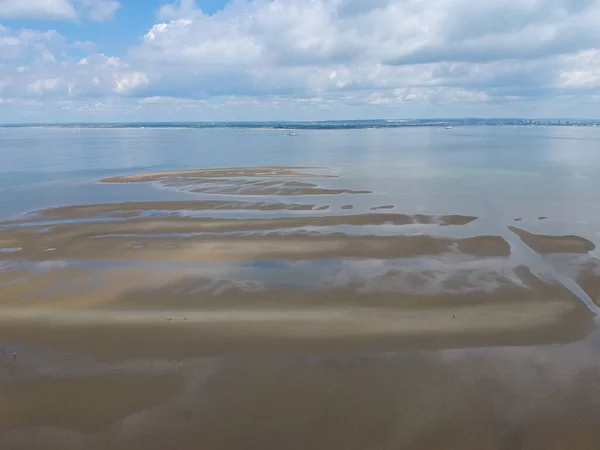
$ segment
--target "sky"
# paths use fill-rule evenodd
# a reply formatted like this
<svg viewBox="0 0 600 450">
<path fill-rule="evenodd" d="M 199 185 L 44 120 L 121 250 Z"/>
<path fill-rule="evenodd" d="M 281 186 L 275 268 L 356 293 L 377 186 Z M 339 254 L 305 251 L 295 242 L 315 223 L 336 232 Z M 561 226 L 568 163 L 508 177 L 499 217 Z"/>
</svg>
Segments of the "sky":
<svg viewBox="0 0 600 450">
<path fill-rule="evenodd" d="M 600 0 L 176 0 L 0 0 L 0 123 L 113 122 L 159 121 L 233 121 L 383 119 L 459 117 L 600 118 Z"/>
</svg>

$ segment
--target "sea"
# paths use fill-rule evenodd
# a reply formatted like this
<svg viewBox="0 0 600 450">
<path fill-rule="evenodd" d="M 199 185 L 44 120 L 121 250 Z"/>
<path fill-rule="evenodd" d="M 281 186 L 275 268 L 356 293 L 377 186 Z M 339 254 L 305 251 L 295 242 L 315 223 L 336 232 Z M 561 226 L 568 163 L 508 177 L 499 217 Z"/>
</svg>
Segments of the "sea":
<svg viewBox="0 0 600 450">
<path fill-rule="evenodd" d="M 55 206 L 90 203 L 195 198 L 194 194 L 163 190 L 146 184 L 112 185 L 97 183 L 103 177 L 141 172 L 183 169 L 255 166 L 310 166 L 321 167 L 340 177 L 348 188 L 372 190 L 374 194 L 367 197 L 370 204 L 393 205 L 399 213 L 470 214 L 486 220 L 505 222 L 517 218 L 549 217 L 545 225 L 552 224 L 574 233 L 584 228 L 591 233 L 600 232 L 600 128 L 581 127 L 466 126 L 449 129 L 442 127 L 420 127 L 361 129 L 299 130 L 295 137 L 280 129 L 124 127 L 120 128 L 36 127 L 1 128 L 0 136 L 0 219 L 14 218 L 29 211 Z M 320 202 L 336 205 L 336 198 L 319 197 Z"/>
</svg>

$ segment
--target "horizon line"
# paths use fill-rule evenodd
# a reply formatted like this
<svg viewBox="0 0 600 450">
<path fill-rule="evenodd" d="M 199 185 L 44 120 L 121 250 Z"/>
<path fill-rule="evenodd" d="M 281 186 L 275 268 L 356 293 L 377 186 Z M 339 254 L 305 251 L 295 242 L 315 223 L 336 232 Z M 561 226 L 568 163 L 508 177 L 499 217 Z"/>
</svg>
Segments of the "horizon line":
<svg viewBox="0 0 600 450">
<path fill-rule="evenodd" d="M 567 122 L 592 123 L 600 123 L 600 118 L 596 119 L 566 117 L 536 118 L 512 117 L 425 117 L 423 118 L 406 118 L 366 119 L 339 119 L 317 120 L 242 120 L 228 121 L 224 120 L 212 121 L 208 120 L 196 121 L 120 121 L 50 122 L 0 122 L 0 127 L 8 128 L 13 127 L 55 127 L 86 126 L 131 126 L 154 125 L 166 125 L 170 126 L 179 125 L 227 126 L 262 125 L 327 124 L 361 123 L 366 124 L 386 124 L 390 126 L 428 123 L 442 125 L 452 123 L 459 123 L 468 121 L 491 122 Z M 467 122 L 462 124 L 469 125 Z"/>
</svg>

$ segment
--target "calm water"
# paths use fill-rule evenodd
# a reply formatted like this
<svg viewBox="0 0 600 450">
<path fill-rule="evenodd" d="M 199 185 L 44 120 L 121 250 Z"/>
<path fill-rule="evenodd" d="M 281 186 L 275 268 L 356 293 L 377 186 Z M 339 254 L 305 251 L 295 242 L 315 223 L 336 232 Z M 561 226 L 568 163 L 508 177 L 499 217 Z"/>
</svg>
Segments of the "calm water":
<svg viewBox="0 0 600 450">
<path fill-rule="evenodd" d="M 465 127 L 452 129 L 422 128 L 368 130 L 302 131 L 295 137 L 288 137 L 285 132 L 270 130 L 206 129 L 3 129 L 0 138 L 0 218 L 8 218 L 32 210 L 57 205 L 134 200 L 198 198 L 192 194 L 174 192 L 145 185 L 107 185 L 96 183 L 100 177 L 134 172 L 209 167 L 280 165 L 311 165 L 328 167 L 342 178 L 331 182 L 341 186 L 374 190 L 376 194 L 352 198 L 359 207 L 393 204 L 398 212 L 439 214 L 454 213 L 479 215 L 491 223 L 549 216 L 544 226 L 560 229 L 569 224 L 569 232 L 593 234 L 600 230 L 600 204 L 597 200 L 600 189 L 600 129 L 588 128 Z M 298 202 L 310 201 L 337 207 L 342 200 L 338 196 L 311 198 L 292 198 Z"/>
</svg>

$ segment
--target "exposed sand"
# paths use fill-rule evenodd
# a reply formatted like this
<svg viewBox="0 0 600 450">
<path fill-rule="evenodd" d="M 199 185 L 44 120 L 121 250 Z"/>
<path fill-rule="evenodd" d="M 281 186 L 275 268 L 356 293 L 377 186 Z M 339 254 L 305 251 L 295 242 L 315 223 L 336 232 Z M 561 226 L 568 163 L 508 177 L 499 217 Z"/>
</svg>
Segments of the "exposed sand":
<svg viewBox="0 0 600 450">
<path fill-rule="evenodd" d="M 4 309 L 0 319 L 3 339 L 33 346 L 44 346 L 106 360 L 122 360 L 147 357 L 201 357 L 226 355 L 336 352 L 411 349 L 426 349 L 546 344 L 576 341 L 585 338 L 593 327 L 592 318 L 572 302 L 548 301 L 509 306 L 477 305 L 431 309 L 398 310 L 367 308 L 345 309 L 285 310 L 198 312 L 189 311 L 119 312 Z"/>
<path fill-rule="evenodd" d="M 134 216 L 144 211 L 205 211 L 220 210 L 231 211 L 240 210 L 273 211 L 289 210 L 294 211 L 309 211 L 314 209 L 316 205 L 258 202 L 226 201 L 196 200 L 191 201 L 162 201 L 113 203 L 67 206 L 47 209 L 28 216 L 26 220 L 38 218 L 43 219 L 78 219 L 94 217 L 125 218 Z"/>
<path fill-rule="evenodd" d="M 168 187 L 180 187 L 189 192 L 197 193 L 235 195 L 254 195 L 263 196 L 267 195 L 296 196 L 323 195 L 342 195 L 369 194 L 373 192 L 365 190 L 337 189 L 324 188 L 314 184 L 287 182 L 271 182 L 267 184 L 263 182 L 243 181 L 219 180 L 219 182 L 213 182 L 209 185 L 205 184 L 205 180 L 198 181 L 190 179 L 187 179 L 182 182 L 178 181 L 176 182 L 166 181 L 161 183 Z"/>
<path fill-rule="evenodd" d="M 297 178 L 316 179 L 337 178 L 333 176 L 298 172 L 297 170 L 309 168 L 267 167 L 250 168 L 203 169 L 150 173 L 113 177 L 100 180 L 105 183 L 160 182 L 163 186 L 199 193 L 229 195 L 270 195 L 279 196 L 334 195 L 369 194 L 373 192 L 366 190 L 361 190 L 326 188 L 313 183 L 286 180 L 286 178 Z M 283 180 L 270 180 L 273 178 L 283 178 Z"/>
<path fill-rule="evenodd" d="M 349 349 L 445 348 L 457 346 L 507 345 L 564 342 L 583 338 L 591 331 L 593 317 L 571 293 L 560 285 L 537 278 L 525 268 L 517 269 L 518 283 L 492 273 L 480 275 L 481 283 L 467 273 L 456 272 L 457 286 L 447 285 L 448 292 L 420 293 L 421 280 L 403 278 L 393 272 L 358 285 L 351 282 L 346 286 L 303 289 L 288 287 L 268 287 L 250 283 L 218 283 L 177 270 L 124 269 L 84 270 L 69 267 L 44 272 L 34 279 L 0 287 L 0 335 L 2 339 L 37 346 L 42 345 L 102 358 L 121 358 L 177 355 L 181 357 L 247 353 L 338 351 Z M 495 277 L 500 287 L 490 291 L 487 282 Z M 403 283 L 388 284 L 395 279 Z"/>
<path fill-rule="evenodd" d="M 540 235 L 531 233 L 519 228 L 510 226 L 509 229 L 520 237 L 523 242 L 535 251 L 541 254 L 562 253 L 587 253 L 595 249 L 595 245 L 590 241 L 582 237 L 570 235 L 564 236 L 558 236 Z"/>
<path fill-rule="evenodd" d="M 99 181 L 106 183 L 122 183 L 143 182 L 160 181 L 166 178 L 175 178 L 179 177 L 190 178 L 213 178 L 236 177 L 253 177 L 268 178 L 272 177 L 291 178 L 335 178 L 333 176 L 298 172 L 298 170 L 322 169 L 317 167 L 294 167 L 272 166 L 266 166 L 264 167 L 251 167 L 229 168 L 205 169 L 179 170 L 137 174 L 120 176 L 105 178 Z"/>
<path fill-rule="evenodd" d="M 280 234 L 276 233 L 247 236 L 240 235 L 218 236 L 205 235 L 184 237 L 111 236 L 93 239 L 84 234 L 78 234 L 86 227 L 75 228 L 69 233 L 40 232 L 34 227 L 0 231 L 0 240 L 22 248 L 18 253 L 13 253 L 8 256 L 0 254 L 0 259 L 45 261 L 60 259 L 167 261 L 209 261 L 276 260 L 310 260 L 328 258 L 404 258 L 422 255 L 437 255 L 452 251 L 455 245 L 465 254 L 490 257 L 507 256 L 511 252 L 508 243 L 498 236 L 480 236 L 462 239 L 441 238 L 426 235 L 404 236 L 355 236 L 336 233 L 325 235 L 307 235 L 303 233 Z M 56 249 L 49 253 L 48 248 Z"/>
<path fill-rule="evenodd" d="M 86 236 L 90 237 L 129 234 L 143 235 L 148 234 L 207 233 L 221 233 L 251 231 L 263 231 L 294 228 L 311 227 L 328 227 L 344 225 L 360 226 L 365 225 L 398 225 L 421 224 L 438 224 L 444 226 L 453 226 L 464 225 L 475 221 L 476 217 L 462 216 L 413 216 L 401 214 L 360 214 L 343 216 L 313 216 L 264 219 L 217 219 L 211 218 L 167 217 L 133 218 L 125 221 L 76 223 L 72 224 L 55 225 L 49 230 L 44 231 L 62 240 L 63 236 Z M 0 231 L 0 239 L 7 244 L 12 241 L 8 237 L 13 230 Z M 23 229 L 18 231 L 23 234 Z"/>
</svg>

